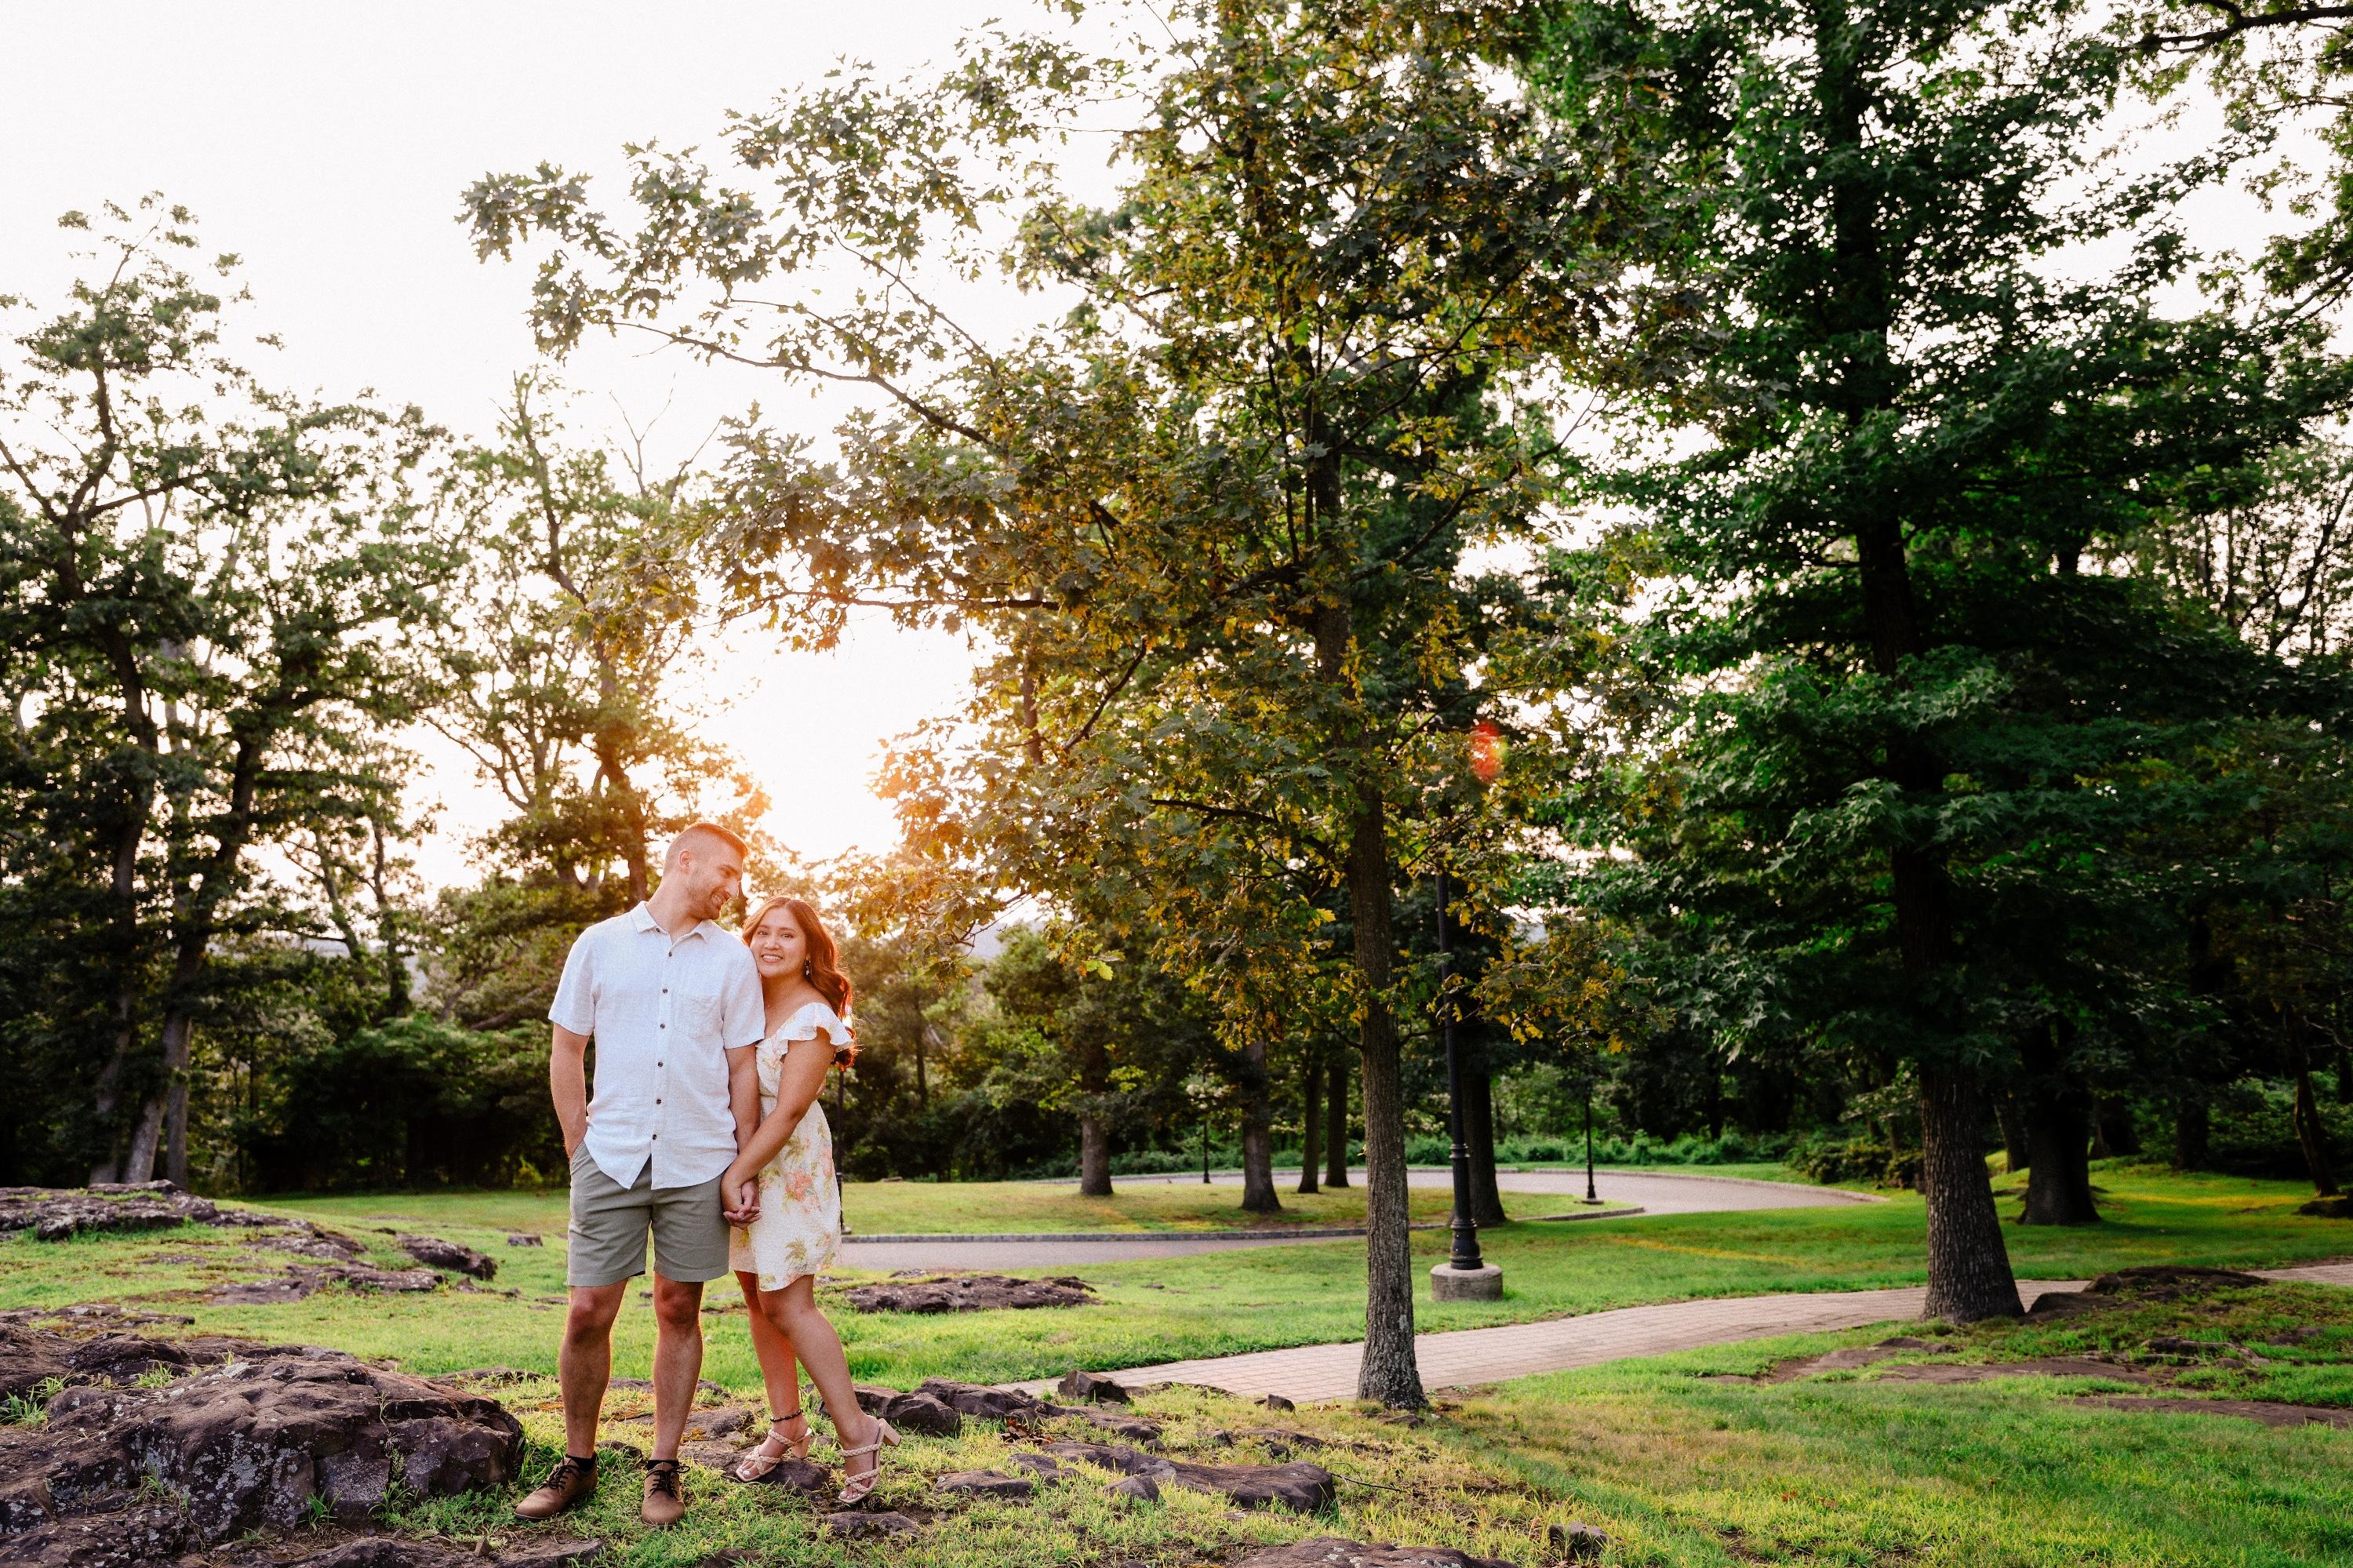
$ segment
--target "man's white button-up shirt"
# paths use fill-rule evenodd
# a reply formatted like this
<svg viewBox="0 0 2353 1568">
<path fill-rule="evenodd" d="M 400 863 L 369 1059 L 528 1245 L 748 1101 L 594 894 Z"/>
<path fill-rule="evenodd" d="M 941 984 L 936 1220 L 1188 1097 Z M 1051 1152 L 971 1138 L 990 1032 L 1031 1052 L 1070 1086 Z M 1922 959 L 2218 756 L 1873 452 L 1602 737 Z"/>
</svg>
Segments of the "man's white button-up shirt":
<svg viewBox="0 0 2353 1568">
<path fill-rule="evenodd" d="M 720 1177 L 737 1153 L 726 1050 L 757 1044 L 765 1033 L 765 1007 L 756 967 L 745 944 L 712 922 L 703 920 L 674 940 L 642 905 L 584 930 L 572 947 L 549 1017 L 554 1024 L 594 1039 L 595 1074 L 585 1141 L 593 1162 L 620 1187 L 632 1187 L 650 1159 L 656 1190 L 696 1185 Z"/>
</svg>

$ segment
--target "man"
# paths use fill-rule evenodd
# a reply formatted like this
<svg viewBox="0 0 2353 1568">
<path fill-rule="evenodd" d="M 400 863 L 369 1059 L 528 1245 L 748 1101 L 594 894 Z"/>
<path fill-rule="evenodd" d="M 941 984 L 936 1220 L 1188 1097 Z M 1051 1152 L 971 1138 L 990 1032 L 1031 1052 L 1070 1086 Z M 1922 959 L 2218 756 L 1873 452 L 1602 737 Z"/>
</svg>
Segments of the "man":
<svg viewBox="0 0 2353 1568">
<path fill-rule="evenodd" d="M 597 1426 L 610 1371 L 610 1330 L 632 1280 L 643 1272 L 650 1232 L 655 1272 L 654 1444 L 645 1478 L 641 1516 L 651 1526 L 670 1525 L 682 1514 L 677 1452 L 702 1366 L 702 1285 L 728 1272 L 727 1222 L 750 1218 L 750 1211 L 724 1211 L 718 1180 L 760 1119 L 754 1048 L 765 1031 L 761 983 L 746 946 L 712 921 L 739 893 L 745 843 L 717 824 L 696 822 L 670 845 L 659 886 L 647 902 L 584 931 L 572 947 L 552 1010 L 551 1092 L 570 1160 L 569 1310 L 559 1361 L 567 1456 L 515 1511 L 524 1520 L 544 1520 L 581 1503 L 596 1490 Z M 586 1095 L 583 1058 L 592 1038 L 596 1047 L 595 1097 Z"/>
</svg>

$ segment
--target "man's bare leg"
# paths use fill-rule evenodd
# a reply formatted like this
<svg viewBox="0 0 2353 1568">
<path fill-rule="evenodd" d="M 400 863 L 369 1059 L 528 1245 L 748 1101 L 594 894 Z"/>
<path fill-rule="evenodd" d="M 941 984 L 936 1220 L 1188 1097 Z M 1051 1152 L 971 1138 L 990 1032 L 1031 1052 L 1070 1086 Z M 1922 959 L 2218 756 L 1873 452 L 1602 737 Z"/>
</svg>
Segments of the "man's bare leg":
<svg viewBox="0 0 2353 1568">
<path fill-rule="evenodd" d="M 702 1284 L 670 1280 L 656 1273 L 654 1277 L 654 1304 L 658 1328 L 654 1366 L 655 1430 L 652 1460 L 675 1459 L 684 1427 L 694 1401 L 703 1351 L 700 1317 Z"/>
<path fill-rule="evenodd" d="M 559 1352 L 559 1379 L 564 1406 L 567 1454 L 586 1458 L 595 1455 L 601 1406 L 610 1376 L 610 1329 L 627 1293 L 628 1280 L 606 1286 L 571 1287 L 565 1335 Z"/>
</svg>

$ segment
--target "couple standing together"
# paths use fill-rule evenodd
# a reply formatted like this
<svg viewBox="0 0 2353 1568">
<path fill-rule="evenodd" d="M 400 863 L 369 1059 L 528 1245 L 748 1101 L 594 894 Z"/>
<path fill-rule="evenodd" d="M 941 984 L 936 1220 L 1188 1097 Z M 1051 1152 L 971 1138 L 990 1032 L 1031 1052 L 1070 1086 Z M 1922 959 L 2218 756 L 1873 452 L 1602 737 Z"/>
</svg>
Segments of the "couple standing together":
<svg viewBox="0 0 2353 1568">
<path fill-rule="evenodd" d="M 739 1479 L 755 1479 L 815 1441 L 799 1407 L 797 1364 L 807 1367 L 842 1446 L 847 1506 L 873 1489 L 882 1451 L 898 1435 L 857 1404 L 839 1339 L 814 1302 L 814 1275 L 835 1259 L 841 1226 L 829 1130 L 818 1100 L 828 1070 L 852 1057 L 849 980 L 839 969 L 835 945 L 806 901 L 773 895 L 752 906 L 740 938 L 714 922 L 741 891 L 744 841 L 716 824 L 695 823 L 670 845 L 660 885 L 646 903 L 584 931 L 572 947 L 552 1010 L 551 1092 L 570 1160 L 569 1310 L 559 1360 L 566 1456 L 516 1510 L 522 1520 L 545 1520 L 587 1499 L 596 1488 L 596 1429 L 610 1371 L 610 1329 L 652 1241 L 657 1342 L 654 1363 L 655 1430 L 640 1514 L 649 1525 L 670 1525 L 683 1513 L 678 1448 L 702 1368 L 702 1287 L 733 1271 L 745 1299 L 772 1418 L 768 1433 L 735 1469 Z M 583 1069 L 591 1039 L 596 1054 L 593 1099 Z"/>
</svg>

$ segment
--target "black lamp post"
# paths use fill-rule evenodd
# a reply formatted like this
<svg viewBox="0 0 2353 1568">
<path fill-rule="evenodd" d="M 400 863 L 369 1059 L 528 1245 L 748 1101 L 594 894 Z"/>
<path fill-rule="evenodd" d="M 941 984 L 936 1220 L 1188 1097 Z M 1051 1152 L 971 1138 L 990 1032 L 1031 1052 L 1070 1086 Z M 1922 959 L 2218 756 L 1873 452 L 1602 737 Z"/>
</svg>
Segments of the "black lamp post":
<svg viewBox="0 0 2353 1568">
<path fill-rule="evenodd" d="M 1592 1139 L 1592 1081 L 1588 1075 L 1584 1085 L 1585 1153 L 1586 1157 L 1587 1191 L 1585 1201 L 1589 1203 L 1599 1203 L 1595 1186 Z"/>
<path fill-rule="evenodd" d="M 1448 1267 L 1460 1273 L 1482 1269 L 1471 1190 L 1472 1176 L 1464 1116 L 1461 1062 L 1456 1032 L 1456 1006 L 1446 986 L 1451 973 L 1451 951 L 1448 936 L 1446 873 L 1442 864 L 1436 871 L 1437 932 L 1440 985 L 1439 1008 L 1448 1083 L 1453 1204 L 1451 1221 L 1451 1244 Z"/>
</svg>

